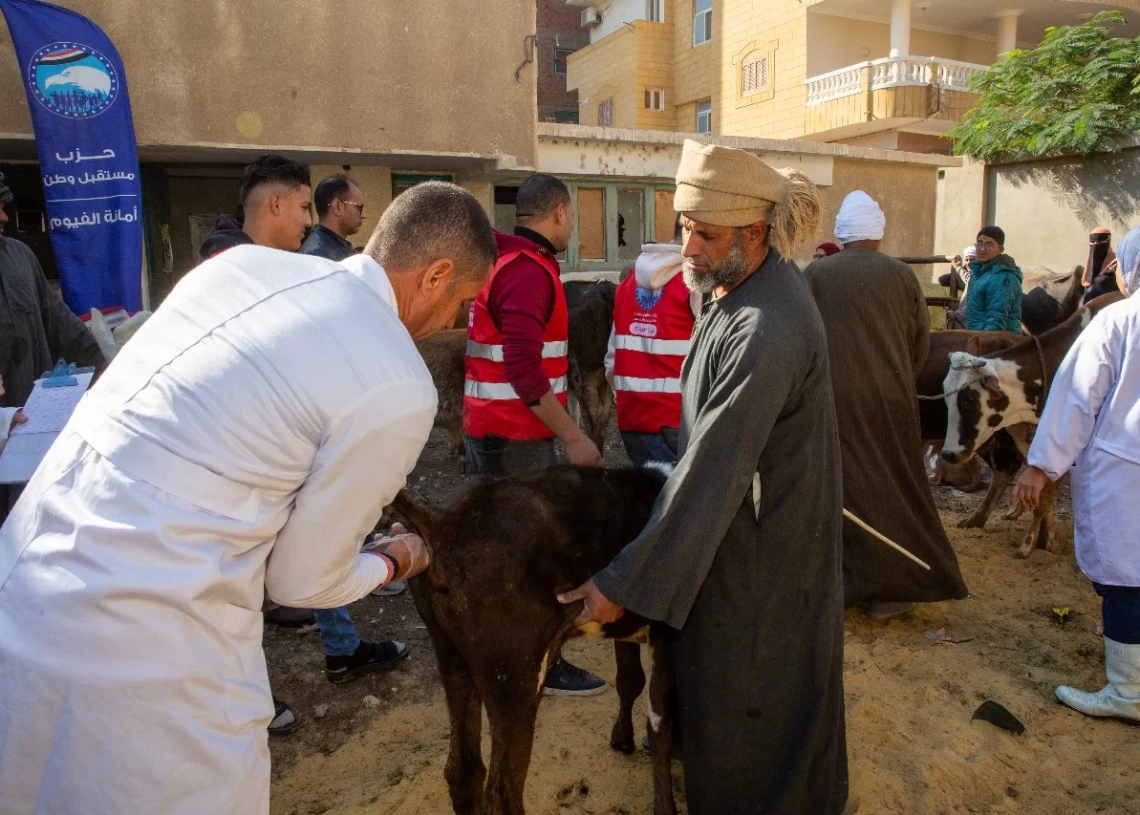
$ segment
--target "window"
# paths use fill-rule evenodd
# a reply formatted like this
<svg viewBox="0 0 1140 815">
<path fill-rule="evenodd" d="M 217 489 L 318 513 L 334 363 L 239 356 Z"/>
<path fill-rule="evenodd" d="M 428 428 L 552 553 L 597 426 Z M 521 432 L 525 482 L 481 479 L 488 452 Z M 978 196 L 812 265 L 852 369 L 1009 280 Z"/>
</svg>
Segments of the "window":
<svg viewBox="0 0 1140 815">
<path fill-rule="evenodd" d="M 571 49 L 553 48 L 554 75 L 565 76 L 567 73 L 567 62 L 568 58 L 574 51 Z"/>
<path fill-rule="evenodd" d="M 766 55 L 744 63 L 742 67 L 741 88 L 742 95 L 747 96 L 763 92 L 768 89 L 768 59 Z"/>
<path fill-rule="evenodd" d="M 576 109 L 555 110 L 553 120 L 555 123 L 570 124 L 579 124 L 579 111 Z"/>
<path fill-rule="evenodd" d="M 693 46 L 700 45 L 710 40 L 712 35 L 712 0 L 694 0 Z"/>
<path fill-rule="evenodd" d="M 696 125 L 697 133 L 711 133 L 712 127 L 711 100 L 706 100 L 698 103 L 697 108 Z"/>
<path fill-rule="evenodd" d="M 598 125 L 604 127 L 612 127 L 614 123 L 613 97 L 600 101 L 598 105 Z"/>
<path fill-rule="evenodd" d="M 664 23 L 664 15 L 663 0 L 646 0 L 646 18 L 648 21 Z"/>
<path fill-rule="evenodd" d="M 647 110 L 661 111 L 665 110 L 664 93 L 663 89 L 646 88 L 644 98 L 644 105 Z"/>
</svg>

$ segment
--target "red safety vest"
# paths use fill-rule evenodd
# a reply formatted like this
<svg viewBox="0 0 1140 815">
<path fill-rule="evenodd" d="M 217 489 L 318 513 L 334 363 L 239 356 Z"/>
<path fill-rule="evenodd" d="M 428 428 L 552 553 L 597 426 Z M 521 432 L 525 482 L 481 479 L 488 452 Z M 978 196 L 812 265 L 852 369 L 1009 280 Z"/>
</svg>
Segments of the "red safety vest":
<svg viewBox="0 0 1140 815">
<path fill-rule="evenodd" d="M 689 303 L 689 292 L 681 274 L 677 274 L 662 288 L 658 301 L 647 310 L 638 302 L 635 276 L 631 275 L 617 288 L 614 312 L 615 351 L 614 364 L 614 388 L 616 395 L 619 430 L 657 434 L 662 427 L 680 427 L 681 393 L 680 377 L 683 363 L 688 351 L 695 321 Z"/>
<path fill-rule="evenodd" d="M 503 357 L 502 335 L 492 319 L 487 305 L 493 281 L 502 269 L 521 256 L 529 258 L 544 268 L 554 281 L 555 299 L 554 308 L 543 335 L 542 370 L 549 379 L 553 393 L 565 409 L 567 401 L 568 345 L 568 309 L 557 263 L 548 253 L 520 249 L 501 256 L 471 306 L 468 322 L 468 338 L 465 362 L 464 409 L 464 431 L 469 437 L 480 438 L 493 434 L 515 440 L 530 440 L 552 438 L 554 434 L 517 395 L 507 378 Z"/>
</svg>

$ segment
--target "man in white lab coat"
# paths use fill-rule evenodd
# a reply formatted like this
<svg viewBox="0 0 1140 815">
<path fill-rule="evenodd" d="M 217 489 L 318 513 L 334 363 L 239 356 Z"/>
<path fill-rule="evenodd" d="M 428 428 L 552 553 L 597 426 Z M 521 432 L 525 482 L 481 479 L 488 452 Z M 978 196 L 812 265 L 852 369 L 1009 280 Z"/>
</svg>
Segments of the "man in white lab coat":
<svg viewBox="0 0 1140 815">
<path fill-rule="evenodd" d="M 37 471 L 0 533 L 0 815 L 263 815 L 269 811 L 269 766 L 266 727 L 273 711 L 261 641 L 263 592 L 281 604 L 318 608 L 344 605 L 426 566 L 422 541 L 412 535 L 387 547 L 387 556 L 359 552 L 359 544 L 411 471 L 433 424 L 437 393 L 412 341 L 452 324 L 462 301 L 475 296 L 495 259 L 496 247 L 487 217 L 474 198 L 457 186 L 433 181 L 406 191 L 386 211 L 364 254 L 340 263 L 253 246 L 238 246 L 189 273 L 89 393 Z"/>
<path fill-rule="evenodd" d="M 1140 227 L 1135 227 L 1118 243 L 1117 283 L 1129 299 L 1104 308 L 1075 340 L 1054 378 L 1028 458 L 1029 466 L 1014 489 L 1012 500 L 1028 509 L 1036 507 L 1047 479 L 1055 481 L 1070 472 L 1076 556 L 1080 567 L 1101 597 L 1107 685 L 1093 694 L 1063 685 L 1055 689 L 1059 701 L 1089 716 L 1121 718 L 1140 722 L 1140 507 L 1135 499 L 1140 489 L 1140 243 Z"/>
</svg>

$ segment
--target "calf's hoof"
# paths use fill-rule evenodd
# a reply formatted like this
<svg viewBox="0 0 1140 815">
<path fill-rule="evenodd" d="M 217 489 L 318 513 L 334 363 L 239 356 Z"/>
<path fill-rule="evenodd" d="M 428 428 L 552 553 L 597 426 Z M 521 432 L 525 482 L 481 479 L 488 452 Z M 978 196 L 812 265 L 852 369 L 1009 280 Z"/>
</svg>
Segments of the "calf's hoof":
<svg viewBox="0 0 1140 815">
<path fill-rule="evenodd" d="M 972 528 L 985 529 L 986 518 L 980 518 L 976 515 L 973 515 L 968 518 L 961 521 L 957 524 L 957 528 Z"/>
<path fill-rule="evenodd" d="M 1027 559 L 1032 552 L 1035 545 L 1035 537 L 1029 534 L 1023 541 L 1016 551 L 1015 556 L 1021 559 Z"/>
<path fill-rule="evenodd" d="M 632 733 L 619 733 L 616 727 L 611 736 L 610 744 L 612 749 L 626 755 L 631 755 L 635 753 L 636 749 Z"/>
</svg>

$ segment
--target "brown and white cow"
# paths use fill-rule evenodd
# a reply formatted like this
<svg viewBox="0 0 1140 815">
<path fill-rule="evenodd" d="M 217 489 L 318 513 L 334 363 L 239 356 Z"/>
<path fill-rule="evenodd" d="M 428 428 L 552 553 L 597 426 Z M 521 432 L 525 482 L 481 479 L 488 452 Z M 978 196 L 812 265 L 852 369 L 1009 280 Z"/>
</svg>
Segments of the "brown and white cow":
<svg viewBox="0 0 1140 815">
<path fill-rule="evenodd" d="M 1014 439 L 1022 455 L 1027 456 L 1033 428 L 1037 425 L 1046 402 L 1049 386 L 1061 362 L 1078 335 L 1102 308 L 1122 299 L 1121 294 L 1108 294 L 1093 300 L 1060 325 L 1035 338 L 1028 338 L 1006 349 L 983 356 L 962 352 L 951 353 L 949 371 L 943 383 L 948 415 L 948 426 L 942 449 L 942 457 L 952 464 L 969 460 L 988 439 L 1001 429 L 1007 430 Z M 1040 536 L 1049 552 L 1057 551 L 1053 506 L 1056 484 L 1052 482 L 1043 493 L 1032 524 L 1018 551 L 1019 557 L 1028 557 Z"/>
</svg>

